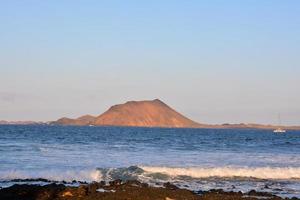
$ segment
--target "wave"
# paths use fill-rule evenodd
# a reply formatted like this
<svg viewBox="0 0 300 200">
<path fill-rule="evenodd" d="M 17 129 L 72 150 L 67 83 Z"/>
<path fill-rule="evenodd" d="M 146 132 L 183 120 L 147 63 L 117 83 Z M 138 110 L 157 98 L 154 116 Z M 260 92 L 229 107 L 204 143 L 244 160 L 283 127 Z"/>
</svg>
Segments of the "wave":
<svg viewBox="0 0 300 200">
<path fill-rule="evenodd" d="M 244 167 L 240 168 L 236 167 L 218 167 L 210 168 L 192 167 L 186 168 L 160 167 L 156 167 L 142 166 L 139 168 L 143 169 L 146 174 L 163 174 L 168 176 L 174 178 L 182 176 L 185 176 L 193 178 L 198 178 L 221 177 L 242 177 L 262 179 L 300 179 L 300 167 L 260 167 L 256 168 Z"/>
<path fill-rule="evenodd" d="M 64 181 L 71 182 L 75 180 L 76 181 L 84 181 L 89 182 L 102 180 L 102 173 L 98 170 L 67 170 L 63 171 L 51 170 L 45 170 L 32 172 L 21 170 L 12 170 L 10 171 L 1 171 L 0 174 L 0 181 L 6 181 L 20 179 L 46 179 L 52 181 Z"/>
<path fill-rule="evenodd" d="M 130 166 L 132 167 L 116 168 L 100 168 L 89 170 L 57 170 L 27 171 L 18 170 L 6 171 L 0 171 L 0 182 L 19 179 L 46 179 L 52 181 L 68 181 L 66 182 L 79 181 L 89 182 L 96 181 L 108 181 L 117 179 L 126 180 L 138 180 L 146 182 L 159 182 L 172 180 L 189 179 L 221 178 L 244 178 L 267 179 L 276 179 L 281 180 L 296 179 L 300 179 L 300 167 L 260 167 L 256 168 L 244 167 L 239 168 L 237 167 L 214 167 L 210 168 L 196 167 L 188 167 L 184 168 L 151 166 Z"/>
<path fill-rule="evenodd" d="M 0 182 L 5 182 L 15 180 L 27 180 L 25 181 L 32 180 L 43 179 L 51 181 L 57 181 L 55 182 L 64 181 L 68 182 L 77 181 L 85 182 L 102 181 L 109 181 L 118 179 L 125 180 L 140 180 L 139 176 L 142 176 L 144 172 L 142 169 L 136 166 L 130 166 L 132 167 L 116 168 L 101 168 L 82 170 L 42 170 L 34 171 L 24 170 L 20 170 L 0 171 Z"/>
</svg>

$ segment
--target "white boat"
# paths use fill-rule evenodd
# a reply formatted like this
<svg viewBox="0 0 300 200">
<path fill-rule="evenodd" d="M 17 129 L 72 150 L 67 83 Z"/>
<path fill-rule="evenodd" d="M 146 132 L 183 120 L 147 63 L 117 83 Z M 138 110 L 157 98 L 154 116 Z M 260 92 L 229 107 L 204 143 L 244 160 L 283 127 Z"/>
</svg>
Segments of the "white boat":
<svg viewBox="0 0 300 200">
<path fill-rule="evenodd" d="M 278 129 L 277 127 L 274 131 L 273 129 L 273 133 L 286 133 L 286 130 L 285 130 L 281 128 L 280 129 L 281 123 L 281 118 L 279 113 L 278 118 L 279 124 Z"/>
<path fill-rule="evenodd" d="M 286 130 L 280 128 L 278 128 L 272 131 L 275 133 L 286 133 Z"/>
</svg>

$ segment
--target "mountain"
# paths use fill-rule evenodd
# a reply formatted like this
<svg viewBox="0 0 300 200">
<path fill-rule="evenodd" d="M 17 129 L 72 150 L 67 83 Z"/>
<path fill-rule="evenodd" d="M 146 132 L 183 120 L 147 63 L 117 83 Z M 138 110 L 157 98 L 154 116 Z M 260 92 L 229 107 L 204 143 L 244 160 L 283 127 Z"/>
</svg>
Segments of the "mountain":
<svg viewBox="0 0 300 200">
<path fill-rule="evenodd" d="M 84 126 L 88 125 L 103 126 L 125 126 L 148 127 L 169 127 L 178 128 L 182 127 L 191 128 L 205 128 L 228 129 L 267 129 L 271 130 L 279 127 L 275 125 L 249 124 L 227 124 L 217 125 L 201 124 L 193 121 L 184 116 L 160 100 L 155 98 L 155 100 L 137 101 L 129 101 L 123 104 L 115 105 L 111 107 L 105 112 L 97 117 L 89 115 L 85 115 L 81 117 L 75 119 L 67 118 L 62 118 L 56 121 L 50 122 L 50 124 L 55 125 L 73 125 Z M 280 126 L 283 128 L 289 130 L 300 130 L 300 126 Z"/>
<path fill-rule="evenodd" d="M 124 104 L 117 105 L 113 106 L 101 115 L 96 118 L 93 125 L 101 125 L 124 126 L 129 126 L 152 127 L 198 127 L 199 124 L 189 119 L 176 111 L 161 101 L 157 99 L 150 101 L 130 101 Z"/>
<path fill-rule="evenodd" d="M 184 116 L 173 109 L 160 100 L 156 98 L 155 100 L 143 101 L 130 101 L 123 104 L 115 105 L 111 107 L 105 112 L 99 116 L 95 117 L 88 115 L 74 119 L 66 118 L 62 118 L 58 120 L 51 123 L 51 124 L 64 125 L 86 125 L 109 126 L 126 126 L 149 127 L 198 127 L 201 125 Z"/>
</svg>

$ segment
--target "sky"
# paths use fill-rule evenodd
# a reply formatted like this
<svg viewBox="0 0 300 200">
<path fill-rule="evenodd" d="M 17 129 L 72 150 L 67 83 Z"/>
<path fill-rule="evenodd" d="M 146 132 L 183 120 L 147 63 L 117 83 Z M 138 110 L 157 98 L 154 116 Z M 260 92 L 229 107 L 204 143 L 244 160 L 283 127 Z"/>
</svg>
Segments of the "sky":
<svg viewBox="0 0 300 200">
<path fill-rule="evenodd" d="M 178 111 L 198 122 L 215 124 L 222 123 L 253 123 L 276 124 L 278 114 L 281 114 L 282 124 L 300 126 L 300 0 L 247 0 L 241 1 L 225 0 L 189 0 L 185 1 L 173 0 L 129 1 L 117 0 L 104 1 L 78 0 L 27 1 L 11 0 L 0 0 L 0 120 L 35 120 L 48 121 L 63 117 L 76 117 L 86 114 L 98 115 L 107 110 L 110 106 L 131 100 L 160 99 Z"/>
</svg>

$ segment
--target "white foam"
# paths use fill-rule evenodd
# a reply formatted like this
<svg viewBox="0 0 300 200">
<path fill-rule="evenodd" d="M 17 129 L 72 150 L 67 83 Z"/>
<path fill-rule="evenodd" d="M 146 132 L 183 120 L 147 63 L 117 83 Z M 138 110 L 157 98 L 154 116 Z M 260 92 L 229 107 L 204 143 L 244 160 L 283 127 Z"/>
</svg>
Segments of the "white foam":
<svg viewBox="0 0 300 200">
<path fill-rule="evenodd" d="M 11 171 L 1 171 L 0 174 L 0 180 L 4 180 L 23 179 L 34 179 L 41 178 L 53 181 L 66 181 L 70 182 L 74 180 L 79 181 L 85 181 L 89 182 L 94 181 L 98 181 L 102 180 L 102 173 L 98 170 L 78 170 L 70 171 L 72 170 L 60 171 L 56 171 L 52 170 L 46 171 L 39 171 L 32 173 L 28 171 L 17 170 L 13 170 Z"/>
<path fill-rule="evenodd" d="M 146 173 L 159 173 L 167 175 L 171 177 L 184 176 L 188 176 L 194 178 L 222 177 L 249 177 L 263 179 L 300 179 L 300 167 L 285 167 L 281 168 L 277 167 L 276 168 L 272 167 L 263 167 L 253 168 L 245 167 L 241 168 L 233 167 L 227 167 L 205 168 L 196 167 L 184 168 L 160 167 L 140 166 Z"/>
</svg>

